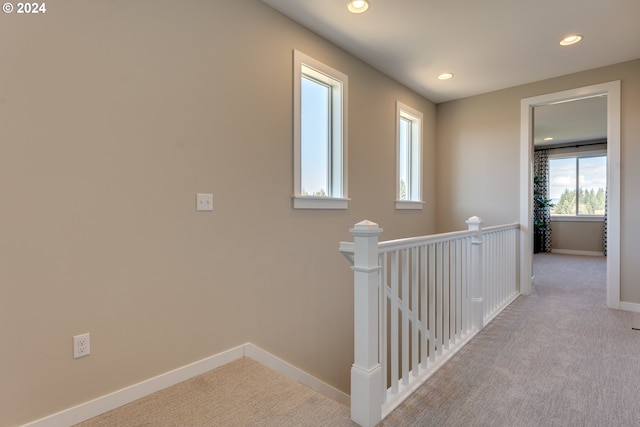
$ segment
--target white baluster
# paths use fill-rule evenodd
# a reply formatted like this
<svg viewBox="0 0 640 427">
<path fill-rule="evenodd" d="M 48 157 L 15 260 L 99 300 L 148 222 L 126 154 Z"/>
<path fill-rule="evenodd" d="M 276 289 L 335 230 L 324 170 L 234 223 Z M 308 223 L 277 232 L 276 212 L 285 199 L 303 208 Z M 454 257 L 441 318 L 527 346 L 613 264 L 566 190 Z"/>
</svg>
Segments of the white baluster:
<svg viewBox="0 0 640 427">
<path fill-rule="evenodd" d="M 437 244 L 429 244 L 429 277 L 428 281 L 429 307 L 429 359 L 431 362 L 435 362 L 436 348 L 436 250 Z"/>
<path fill-rule="evenodd" d="M 412 272 L 411 277 L 411 289 L 412 315 L 411 320 L 412 326 L 411 347 L 412 351 L 411 358 L 412 364 L 411 368 L 414 376 L 418 376 L 419 364 L 419 355 L 420 343 L 419 339 L 420 335 L 419 324 L 419 272 L 419 259 L 418 255 L 419 251 L 419 247 L 416 247 L 411 250 L 411 268 Z"/>
<path fill-rule="evenodd" d="M 409 293 L 409 249 L 403 249 L 401 252 L 402 259 L 401 280 L 402 287 L 401 312 L 402 319 L 401 326 L 401 336 L 402 384 L 407 386 L 409 379 L 409 357 L 410 353 L 409 340 L 409 311 L 410 313 L 409 302 L 410 298 Z"/>
<path fill-rule="evenodd" d="M 390 315 L 391 339 L 390 355 L 391 365 L 391 390 L 393 394 L 398 393 L 398 386 L 400 375 L 399 370 L 400 366 L 399 357 L 399 346 L 400 340 L 398 331 L 399 327 L 399 307 L 398 303 L 399 293 L 399 251 L 395 250 L 392 254 L 391 259 L 391 311 Z"/>
</svg>

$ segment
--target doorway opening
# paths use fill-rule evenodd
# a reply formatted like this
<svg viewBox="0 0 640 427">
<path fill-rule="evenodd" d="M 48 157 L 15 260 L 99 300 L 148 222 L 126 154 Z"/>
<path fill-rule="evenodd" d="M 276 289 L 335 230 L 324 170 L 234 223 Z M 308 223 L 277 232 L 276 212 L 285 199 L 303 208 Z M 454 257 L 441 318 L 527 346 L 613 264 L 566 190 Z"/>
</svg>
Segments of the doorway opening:
<svg viewBox="0 0 640 427">
<path fill-rule="evenodd" d="M 607 240 L 606 248 L 607 258 L 607 307 L 620 309 L 620 81 L 606 83 L 522 99 L 521 104 L 521 127 L 520 190 L 521 194 L 520 209 L 520 265 L 521 269 L 520 290 L 522 294 L 530 294 L 533 278 L 533 182 L 534 122 L 533 118 L 534 108 L 561 103 L 584 98 L 606 95 L 607 99 Z"/>
</svg>

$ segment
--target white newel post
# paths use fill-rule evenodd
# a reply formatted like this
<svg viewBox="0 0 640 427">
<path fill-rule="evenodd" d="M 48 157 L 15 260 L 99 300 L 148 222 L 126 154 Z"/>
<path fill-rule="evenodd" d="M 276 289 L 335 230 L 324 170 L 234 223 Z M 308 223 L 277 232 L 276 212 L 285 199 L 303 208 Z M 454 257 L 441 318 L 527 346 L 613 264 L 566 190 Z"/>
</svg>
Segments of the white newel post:
<svg viewBox="0 0 640 427">
<path fill-rule="evenodd" d="M 481 218 L 474 216 L 466 221 L 469 230 L 475 231 L 476 233 L 472 240 L 471 258 L 472 266 L 471 282 L 473 315 L 472 320 L 473 326 L 479 330 L 483 329 L 484 307 L 483 275 L 482 244 L 482 235 L 481 230 L 483 222 Z"/>
<path fill-rule="evenodd" d="M 380 268 L 378 261 L 378 237 L 383 230 L 375 223 L 366 220 L 355 224 L 354 228 L 349 230 L 354 237 L 354 263 L 352 267 L 354 274 L 354 363 L 351 370 L 351 414 L 352 420 L 364 427 L 373 427 L 381 421 L 383 389 L 382 370 L 378 359 L 379 339 L 379 331 L 378 276 Z"/>
</svg>

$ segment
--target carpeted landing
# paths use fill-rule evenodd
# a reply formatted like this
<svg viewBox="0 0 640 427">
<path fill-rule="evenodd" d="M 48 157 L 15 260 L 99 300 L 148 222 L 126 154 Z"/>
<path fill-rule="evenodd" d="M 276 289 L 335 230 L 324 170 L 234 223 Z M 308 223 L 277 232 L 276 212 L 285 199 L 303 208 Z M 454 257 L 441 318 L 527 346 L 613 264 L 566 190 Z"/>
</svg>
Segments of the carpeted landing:
<svg viewBox="0 0 640 427">
<path fill-rule="evenodd" d="M 587 257 L 538 253 L 534 258 L 535 283 L 532 295 L 518 298 L 466 346 L 382 422 L 378 427 L 429 426 L 640 426 L 640 332 L 631 329 L 640 326 L 640 314 L 607 309 L 606 304 L 606 259 L 602 257 Z M 82 423 L 80 427 L 129 426 L 356 426 L 350 420 L 349 409 L 247 358 L 239 360 Z"/>
<path fill-rule="evenodd" d="M 380 424 L 385 427 L 414 426 L 640 426 L 640 332 L 631 329 L 640 326 L 640 314 L 607 309 L 606 304 L 606 258 L 549 254 L 536 254 L 534 261 L 535 284 L 532 295 L 518 298 L 414 394 L 405 401 Z"/>
<path fill-rule="evenodd" d="M 349 427 L 358 426 L 350 420 L 349 409 L 301 384 L 278 373 L 250 358 L 245 357 L 178 384 L 79 424 L 76 427 L 178 427 L 209 427 L 218 426 L 241 427 L 258 426 L 309 427 L 321 425 L 326 426 Z"/>
</svg>

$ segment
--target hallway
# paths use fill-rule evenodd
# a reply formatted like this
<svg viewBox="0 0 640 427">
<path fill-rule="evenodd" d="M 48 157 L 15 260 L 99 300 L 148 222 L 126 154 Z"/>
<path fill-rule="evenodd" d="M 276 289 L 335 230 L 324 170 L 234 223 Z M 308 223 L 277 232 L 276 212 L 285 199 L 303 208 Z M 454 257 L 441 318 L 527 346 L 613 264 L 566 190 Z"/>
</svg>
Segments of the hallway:
<svg viewBox="0 0 640 427">
<path fill-rule="evenodd" d="M 640 314 L 607 309 L 606 304 L 606 258 L 563 255 L 543 253 L 534 256 L 535 283 L 531 295 L 518 298 L 412 396 L 385 419 L 381 427 L 422 426 L 620 426 L 636 425 L 640 417 L 640 407 L 637 403 L 637 380 L 640 376 L 640 332 L 631 329 L 640 326 Z"/>
</svg>

